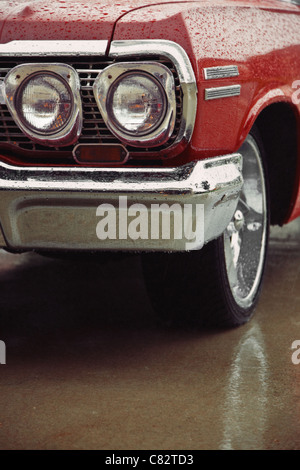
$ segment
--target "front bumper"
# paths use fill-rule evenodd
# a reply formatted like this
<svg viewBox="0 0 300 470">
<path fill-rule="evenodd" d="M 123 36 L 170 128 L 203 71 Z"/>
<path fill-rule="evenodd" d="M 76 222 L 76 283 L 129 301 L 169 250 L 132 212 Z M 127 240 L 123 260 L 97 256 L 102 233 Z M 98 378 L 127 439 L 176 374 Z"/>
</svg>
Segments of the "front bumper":
<svg viewBox="0 0 300 470">
<path fill-rule="evenodd" d="M 218 237 L 224 231 L 234 214 L 243 182 L 242 175 L 242 158 L 240 154 L 233 154 L 190 163 L 178 168 L 65 168 L 21 168 L 0 163 L 0 218 L 3 236 L 2 245 L 14 250 L 113 250 L 136 251 L 183 251 L 200 248 L 200 245 Z M 196 210 L 184 213 L 184 207 L 189 204 L 192 209 L 198 205 L 202 207 L 201 230 L 201 243 L 191 248 L 191 237 L 186 237 L 183 229 L 181 239 L 174 227 L 167 235 L 161 226 L 158 236 L 153 236 L 151 212 L 153 208 L 164 203 L 170 206 L 182 207 L 186 224 L 197 228 Z M 96 209 L 100 206 L 115 210 L 115 222 L 110 218 L 111 225 L 106 226 L 108 237 L 104 239 L 99 239 L 98 223 L 101 218 Z M 133 234 L 132 227 L 138 228 L 137 218 L 139 211 L 133 217 L 127 209 L 134 204 L 139 204 L 148 218 L 145 225 L 145 217 L 143 228 L 148 227 L 146 236 L 144 230 L 141 237 L 137 237 L 137 229 Z M 171 209 L 170 224 L 174 223 L 175 217 Z M 116 231 L 108 232 L 116 223 Z M 119 224 L 123 224 L 122 231 Z"/>
</svg>

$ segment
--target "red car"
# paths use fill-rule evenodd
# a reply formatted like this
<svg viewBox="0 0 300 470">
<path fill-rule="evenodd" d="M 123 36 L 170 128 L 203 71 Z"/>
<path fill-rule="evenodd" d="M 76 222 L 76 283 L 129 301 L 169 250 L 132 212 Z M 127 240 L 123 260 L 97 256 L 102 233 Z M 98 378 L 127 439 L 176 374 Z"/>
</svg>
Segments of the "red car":
<svg viewBox="0 0 300 470">
<path fill-rule="evenodd" d="M 0 5 L 0 191 L 1 246 L 12 251 L 62 252 L 130 251 L 142 253 L 143 268 L 150 296 L 157 311 L 168 321 L 238 326 L 251 318 L 259 296 L 267 251 L 269 224 L 283 225 L 300 215 L 299 173 L 300 113 L 300 1 L 261 0 L 129 1 L 110 4 L 102 0 L 62 1 L 3 1 Z"/>
</svg>

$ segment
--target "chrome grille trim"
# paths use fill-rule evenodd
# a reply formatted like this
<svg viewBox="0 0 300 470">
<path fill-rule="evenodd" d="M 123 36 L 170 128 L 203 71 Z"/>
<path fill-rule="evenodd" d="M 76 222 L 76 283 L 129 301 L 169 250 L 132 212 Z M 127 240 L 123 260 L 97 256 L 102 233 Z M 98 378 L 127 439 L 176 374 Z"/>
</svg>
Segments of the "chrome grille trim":
<svg viewBox="0 0 300 470">
<path fill-rule="evenodd" d="M 84 44 L 79 51 L 76 49 L 77 41 L 52 41 L 46 54 L 39 48 L 46 44 L 42 41 L 35 42 L 29 41 L 13 41 L 5 45 L 0 45 L 0 83 L 10 69 L 17 65 L 31 62 L 38 63 L 53 61 L 68 64 L 75 68 L 79 74 L 84 123 L 82 133 L 76 143 L 121 143 L 118 139 L 107 129 L 94 99 L 92 88 L 94 81 L 101 70 L 106 67 L 121 60 L 136 61 L 151 60 L 159 62 L 167 66 L 173 74 L 175 80 L 176 96 L 176 119 L 174 131 L 167 143 L 159 147 L 142 149 L 125 145 L 131 156 L 158 156 L 163 149 L 164 154 L 174 151 L 180 142 L 177 152 L 182 151 L 191 138 L 195 121 L 197 105 L 197 89 L 194 73 L 187 55 L 180 45 L 169 41 L 144 40 L 146 41 L 112 41 L 109 56 L 104 56 L 105 47 L 99 47 L 103 41 L 79 41 Z M 0 103 L 0 147 L 4 144 L 27 150 L 49 152 L 68 152 L 72 153 L 73 147 L 46 147 L 27 138 L 18 127 L 14 124 L 5 105 Z M 57 51 L 55 48 L 58 43 Z"/>
<path fill-rule="evenodd" d="M 100 71 L 112 64 L 112 60 L 103 60 L 101 69 L 98 62 L 96 68 L 87 68 L 88 62 L 84 61 L 82 69 L 76 62 L 76 70 L 79 75 L 81 85 L 80 90 L 83 113 L 83 128 L 77 143 L 93 143 L 97 142 L 110 143 L 121 143 L 109 130 L 106 126 L 101 115 L 95 100 L 93 92 L 93 84 Z M 42 150 L 51 152 L 60 150 L 63 152 L 67 151 L 72 152 L 73 147 L 50 148 L 34 142 L 27 138 L 15 123 L 6 106 L 0 102 L 0 143 L 7 143 L 26 150 Z M 178 131 L 178 127 L 181 117 L 180 88 L 178 83 L 178 79 L 175 75 L 177 99 L 177 126 L 176 131 Z M 17 64 L 28 62 L 24 59 L 19 58 L 13 62 L 11 67 L 0 67 L 0 80 L 5 77 L 6 73 Z M 130 148 L 130 154 L 144 153 L 148 151 L 141 149 L 134 149 Z M 172 64 L 162 59 L 160 62 L 168 65 L 171 71 L 176 74 Z M 170 146 L 174 141 L 175 135 L 173 135 L 170 140 L 164 147 Z M 64 63 L 75 64 L 75 61 L 66 60 Z M 91 58 L 90 67 L 95 66 Z M 156 149 L 151 149 L 151 153 L 155 153 Z"/>
<path fill-rule="evenodd" d="M 170 149 L 182 142 L 186 144 L 190 141 L 194 128 L 196 118 L 197 106 L 197 88 L 195 75 L 188 56 L 184 49 L 179 45 L 171 41 L 165 40 L 129 40 L 127 41 L 113 41 L 111 45 L 109 53 L 110 57 L 123 59 L 128 56 L 134 56 L 138 54 L 145 56 L 147 61 L 154 54 L 160 54 L 168 59 L 173 63 L 177 73 L 182 91 L 182 117 L 176 138 Z"/>
</svg>

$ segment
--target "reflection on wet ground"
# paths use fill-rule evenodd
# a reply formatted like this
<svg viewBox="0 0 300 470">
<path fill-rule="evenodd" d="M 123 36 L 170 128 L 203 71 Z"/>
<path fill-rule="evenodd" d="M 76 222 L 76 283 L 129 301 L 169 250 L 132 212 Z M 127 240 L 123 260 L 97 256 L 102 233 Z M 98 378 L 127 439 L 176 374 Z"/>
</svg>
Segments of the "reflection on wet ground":
<svg viewBox="0 0 300 470">
<path fill-rule="evenodd" d="M 158 324 L 146 294 L 138 257 L 83 260 L 54 260 L 33 254 L 13 255 L 4 252 L 0 253 L 1 306 L 0 339 L 6 342 L 7 365 L 0 365 L 0 448 L 7 449 L 179 449 L 300 449 L 300 366 L 292 363 L 292 342 L 300 339 L 300 246 L 297 242 L 277 237 L 271 245 L 262 297 L 255 316 L 249 324 L 233 330 L 175 330 L 163 328 Z"/>
</svg>

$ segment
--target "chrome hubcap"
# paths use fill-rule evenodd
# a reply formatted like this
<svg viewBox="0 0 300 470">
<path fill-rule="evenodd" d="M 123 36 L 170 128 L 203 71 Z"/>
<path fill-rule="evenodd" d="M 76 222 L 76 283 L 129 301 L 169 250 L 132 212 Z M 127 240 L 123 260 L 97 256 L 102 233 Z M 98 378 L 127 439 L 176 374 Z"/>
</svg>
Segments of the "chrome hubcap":
<svg viewBox="0 0 300 470">
<path fill-rule="evenodd" d="M 244 184 L 235 213 L 224 234 L 225 261 L 228 279 L 232 294 L 235 300 L 240 307 L 247 308 L 251 306 L 258 290 L 262 273 L 266 246 L 267 221 L 267 217 L 266 213 L 267 209 L 266 194 L 264 176 L 259 149 L 253 137 L 248 136 L 240 151 L 243 156 L 243 172 Z"/>
<path fill-rule="evenodd" d="M 245 220 L 244 215 L 241 210 L 237 209 L 235 213 L 233 218 L 235 229 L 238 231 L 242 229 L 244 225 Z"/>
</svg>

